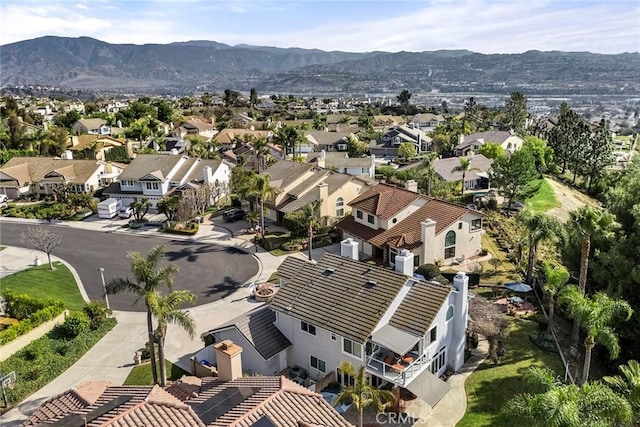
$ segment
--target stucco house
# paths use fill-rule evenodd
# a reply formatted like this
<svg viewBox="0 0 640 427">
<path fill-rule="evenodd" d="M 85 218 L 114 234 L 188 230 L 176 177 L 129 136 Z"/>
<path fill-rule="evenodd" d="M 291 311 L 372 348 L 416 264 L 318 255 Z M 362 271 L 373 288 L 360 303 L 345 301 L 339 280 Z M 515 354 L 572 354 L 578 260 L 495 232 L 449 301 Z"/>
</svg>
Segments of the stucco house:
<svg viewBox="0 0 640 427">
<path fill-rule="evenodd" d="M 123 171 L 122 165 L 95 160 L 73 160 L 70 152 L 66 152 L 64 158 L 33 157 L 12 157 L 0 170 L 0 193 L 5 193 L 11 200 L 26 196 L 45 196 L 53 194 L 54 187 L 61 184 L 71 184 L 74 192 L 81 193 L 90 193 L 106 186 Z"/>
<path fill-rule="evenodd" d="M 440 114 L 428 113 L 421 113 L 413 116 L 410 120 L 408 124 L 410 126 L 417 127 L 423 130 L 431 130 L 435 128 L 438 124 L 444 121 L 444 117 Z"/>
<path fill-rule="evenodd" d="M 320 130 L 311 130 L 305 131 L 305 137 L 309 143 L 311 143 L 316 151 L 326 150 L 326 152 L 337 151 L 347 151 L 347 142 L 352 132 L 329 132 L 328 129 L 324 131 Z"/>
<path fill-rule="evenodd" d="M 332 170 L 342 173 L 355 176 L 367 176 L 373 180 L 375 176 L 375 154 L 368 157 L 349 157 L 348 153 L 344 152 L 326 152 L 323 150 L 320 152 L 309 153 L 307 157 L 307 163 L 316 165 L 321 168 Z"/>
<path fill-rule="evenodd" d="M 350 202 L 351 214 L 336 224 L 346 238 L 350 237 L 359 244 L 363 255 L 385 265 L 395 265 L 395 258 L 404 248 L 413 252 L 416 266 L 427 263 L 453 264 L 480 253 L 483 214 L 459 205 L 431 198 L 416 192 L 417 188 L 415 181 L 408 181 L 405 189 L 380 183 L 364 192 Z"/>
<path fill-rule="evenodd" d="M 114 182 L 107 188 L 103 190 L 103 195 L 108 197 L 122 200 L 124 206 L 145 197 L 152 203 L 152 209 L 156 207 L 158 201 L 172 192 L 191 185 L 210 185 L 217 189 L 213 197 L 218 198 L 224 195 L 228 188 L 231 166 L 224 161 L 195 158 L 182 155 L 158 154 L 139 154 L 119 177 L 118 182 Z"/>
<path fill-rule="evenodd" d="M 94 153 L 96 159 L 99 160 L 105 161 L 109 151 L 123 147 L 126 152 L 126 157 L 131 157 L 132 153 L 131 145 L 125 141 L 106 135 L 82 134 L 84 135 L 70 135 L 69 138 L 70 145 L 66 148 L 71 151 L 76 158 L 83 156 L 89 153 L 82 153 L 88 151 Z"/>
<path fill-rule="evenodd" d="M 321 201 L 319 212 L 324 223 L 331 224 L 348 213 L 347 203 L 375 182 L 369 178 L 361 176 L 354 176 L 323 169 L 312 165 L 283 160 L 279 160 L 260 173 L 270 176 L 270 185 L 277 190 L 272 198 L 265 200 L 265 204 L 269 209 L 267 216 L 277 222 L 281 222 L 285 214 L 294 212 L 317 200 Z"/>
<path fill-rule="evenodd" d="M 409 143 L 415 146 L 416 153 L 424 152 L 430 150 L 431 146 L 432 140 L 424 131 L 418 128 L 412 128 L 405 125 L 394 127 L 388 131 L 376 142 L 370 145 L 370 152 L 379 157 L 396 157 L 399 146 L 404 143 Z"/>
<path fill-rule="evenodd" d="M 511 131 L 488 131 L 465 135 L 459 135 L 458 143 L 455 148 L 455 156 L 467 156 L 474 155 L 485 143 L 495 143 L 501 146 L 507 154 L 511 154 L 521 148 L 524 141 L 522 137 Z"/>
<path fill-rule="evenodd" d="M 488 173 L 494 160 L 487 158 L 481 154 L 465 157 L 469 159 L 471 169 L 465 173 L 464 189 L 485 189 L 489 187 L 489 178 Z M 453 170 L 460 165 L 460 157 L 450 157 L 452 158 L 438 159 L 434 160 L 431 164 L 438 178 L 447 182 L 458 182 L 462 180 L 462 172 Z"/>
<path fill-rule="evenodd" d="M 72 131 L 78 134 L 105 135 L 119 135 L 124 133 L 124 130 L 118 127 L 111 126 L 107 124 L 106 120 L 99 118 L 91 118 L 89 119 L 81 119 L 76 121 L 72 126 Z"/>
</svg>

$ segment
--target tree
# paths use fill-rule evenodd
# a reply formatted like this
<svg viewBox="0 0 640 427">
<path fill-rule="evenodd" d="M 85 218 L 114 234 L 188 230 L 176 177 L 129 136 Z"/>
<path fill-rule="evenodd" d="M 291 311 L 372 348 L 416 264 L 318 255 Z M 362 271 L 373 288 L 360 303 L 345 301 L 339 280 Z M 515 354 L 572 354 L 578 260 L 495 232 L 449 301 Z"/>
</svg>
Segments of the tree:
<svg viewBox="0 0 640 427">
<path fill-rule="evenodd" d="M 587 335 L 584 341 L 585 355 L 581 383 L 588 381 L 591 358 L 591 353 L 596 344 L 602 344 L 608 351 L 612 360 L 618 356 L 620 349 L 618 339 L 613 327 L 615 322 L 629 320 L 633 312 L 627 301 L 614 299 L 601 292 L 597 293 L 591 298 L 587 296 L 576 286 L 569 286 L 560 297 L 560 301 L 567 304 L 570 314 L 585 331 Z"/>
<path fill-rule="evenodd" d="M 464 195 L 466 173 L 470 171 L 476 171 L 480 169 L 471 166 L 471 159 L 464 157 L 459 157 L 460 164 L 452 169 L 452 173 L 458 172 L 462 172 L 461 187 L 461 195 Z"/>
<path fill-rule="evenodd" d="M 589 138 L 585 156 L 586 162 L 584 165 L 584 174 L 588 180 L 587 188 L 590 192 L 593 183 L 599 181 L 605 173 L 608 166 L 611 165 L 613 158 L 613 138 L 607 122 L 603 118 L 599 124 L 597 131 Z"/>
<path fill-rule="evenodd" d="M 152 205 L 149 199 L 145 197 L 142 197 L 136 201 L 131 203 L 130 206 L 133 210 L 133 214 L 135 221 L 139 222 L 143 220 L 144 216 L 148 213 L 148 211 Z"/>
<path fill-rule="evenodd" d="M 361 127 L 367 131 L 372 131 L 373 129 L 373 117 L 366 113 L 363 113 L 358 116 L 358 126 Z"/>
<path fill-rule="evenodd" d="M 555 265 L 549 262 L 545 262 L 543 265 L 543 271 L 544 275 L 543 280 L 543 290 L 547 293 L 549 298 L 548 307 L 548 318 L 547 333 L 551 333 L 553 326 L 555 303 L 556 298 L 564 289 L 570 277 L 568 270 L 563 265 Z"/>
<path fill-rule="evenodd" d="M 260 207 L 260 225 L 261 237 L 264 238 L 264 227 L 265 223 L 264 218 L 264 200 L 270 198 L 276 194 L 276 188 L 271 186 L 270 181 L 270 175 L 266 174 L 264 175 L 255 175 L 253 181 L 253 185 L 251 190 L 251 194 L 258 198 Z"/>
<path fill-rule="evenodd" d="M 493 163 L 489 173 L 492 186 L 499 189 L 505 196 L 508 201 L 508 207 L 510 210 L 513 199 L 521 195 L 528 184 L 538 176 L 536 171 L 533 157 L 530 152 L 519 150 L 507 157 L 497 159 Z"/>
<path fill-rule="evenodd" d="M 473 129 L 469 122 L 453 118 L 448 118 L 443 122 L 442 122 L 437 125 L 433 135 L 433 142 L 439 153 L 447 158 L 453 153 L 454 147 L 458 144 L 460 135 L 470 135 Z"/>
<path fill-rule="evenodd" d="M 396 96 L 397 99 L 404 111 L 407 111 L 410 104 L 410 100 L 412 96 L 411 92 L 407 89 L 403 89 L 397 97 Z"/>
<path fill-rule="evenodd" d="M 182 311 L 178 308 L 185 303 L 195 303 L 196 299 L 195 295 L 189 291 L 185 290 L 172 290 L 165 296 L 157 290 L 150 293 L 149 300 L 149 306 L 153 316 L 156 320 L 157 324 L 157 328 L 154 335 L 158 345 L 158 362 L 160 366 L 160 386 L 165 387 L 167 379 L 164 348 L 168 324 L 176 324 L 186 331 L 190 338 L 193 339 L 196 331 L 196 324 L 189 312 Z"/>
<path fill-rule="evenodd" d="M 267 139 L 263 137 L 260 137 L 251 142 L 251 144 L 255 150 L 257 162 L 256 163 L 256 170 L 258 174 L 266 168 L 266 160 L 269 156 L 270 150 L 268 145 L 269 143 Z"/>
<path fill-rule="evenodd" d="M 530 135 L 525 136 L 521 150 L 526 150 L 530 152 L 534 158 L 535 166 L 540 175 L 541 174 L 546 173 L 551 165 L 555 170 L 555 163 L 553 153 L 553 149 L 547 146 L 547 142 L 543 139 Z"/>
<path fill-rule="evenodd" d="M 173 123 L 174 113 L 173 107 L 170 104 L 163 100 L 157 100 L 154 104 L 157 110 L 157 118 L 162 122 L 169 124 Z"/>
<path fill-rule="evenodd" d="M 350 134 L 347 138 L 347 150 L 350 157 L 361 157 L 369 151 L 369 146 L 364 142 L 360 141 L 356 135 Z"/>
<path fill-rule="evenodd" d="M 319 211 L 322 201 L 318 200 L 306 205 L 303 209 L 303 217 L 307 232 L 308 248 L 308 256 L 310 261 L 312 261 L 312 249 L 313 243 L 314 229 L 316 229 L 320 226 Z"/>
<path fill-rule="evenodd" d="M 282 147 L 286 154 L 292 154 L 294 161 L 295 159 L 295 149 L 300 145 L 306 141 L 305 135 L 298 127 L 291 125 L 285 125 L 277 130 L 274 135 L 273 140 L 274 143 Z"/>
<path fill-rule="evenodd" d="M 416 149 L 414 144 L 412 143 L 401 143 L 397 150 L 397 153 L 398 157 L 402 157 L 406 161 L 410 158 L 415 156 L 416 154 Z"/>
<path fill-rule="evenodd" d="M 517 218 L 520 223 L 524 225 L 527 231 L 528 239 L 528 247 L 529 251 L 528 258 L 526 276 L 526 283 L 531 285 L 533 277 L 533 270 L 535 263 L 539 244 L 544 241 L 553 239 L 560 233 L 561 229 L 560 225 L 557 220 L 544 213 L 536 213 L 528 209 L 526 209 L 519 214 Z"/>
<path fill-rule="evenodd" d="M 154 383 L 158 383 L 156 364 L 155 345 L 152 313 L 151 308 L 151 304 L 156 292 L 162 288 L 172 289 L 174 275 L 178 273 L 178 268 L 175 264 L 159 265 L 164 253 L 164 246 L 160 245 L 152 248 L 146 256 L 138 252 L 130 252 L 126 255 L 131 259 L 131 268 L 135 281 L 132 281 L 127 278 L 118 278 L 110 280 L 106 287 L 107 294 L 115 294 L 127 292 L 135 295 L 134 303 L 144 302 L 146 308 L 147 318 L 147 328 L 151 360 L 151 367 Z"/>
<path fill-rule="evenodd" d="M 521 92 L 512 92 L 509 99 L 506 102 L 505 120 L 504 122 L 506 126 L 521 135 L 524 134 L 528 114 L 527 105 L 527 99 Z"/>
<path fill-rule="evenodd" d="M 609 376 L 605 376 L 603 380 L 614 392 L 623 397 L 628 401 L 632 408 L 636 425 L 640 422 L 640 363 L 635 360 L 630 360 L 627 365 L 622 365 L 618 367 L 622 374 L 623 375 Z"/>
<path fill-rule="evenodd" d="M 249 224 L 250 229 L 255 229 L 255 227 L 260 221 L 260 216 L 259 212 L 258 212 L 254 210 L 247 212 L 244 218 Z"/>
<path fill-rule="evenodd" d="M 497 159 L 505 156 L 504 150 L 500 144 L 494 143 L 486 143 L 480 147 L 477 154 L 481 154 L 490 159 L 496 160 Z"/>
<path fill-rule="evenodd" d="M 49 266 L 50 269 L 53 269 L 51 258 L 51 255 L 56 248 L 62 243 L 62 234 L 41 226 L 35 227 L 28 227 L 23 236 L 23 240 L 31 247 L 47 254 Z"/>
<path fill-rule="evenodd" d="M 485 337 L 489 343 L 489 356 L 493 363 L 497 365 L 501 349 L 501 344 L 502 340 L 505 336 L 506 322 L 503 314 L 496 305 L 484 298 L 477 296 L 469 301 L 469 318 L 468 333 L 473 334 L 479 334 Z"/>
<path fill-rule="evenodd" d="M 561 173 L 564 173 L 569 163 L 574 173 L 574 183 L 576 175 L 585 159 L 585 149 L 588 143 L 591 132 L 588 124 L 576 113 L 570 109 L 566 103 L 562 103 L 560 107 L 560 113 L 557 125 L 550 130 L 548 139 L 549 145 L 554 151 L 555 156 L 562 165 Z"/>
<path fill-rule="evenodd" d="M 518 420 L 518 424 L 536 427 L 589 427 L 593 426 L 614 427 L 629 425 L 632 419 L 632 414 L 630 406 L 624 399 L 617 395 L 600 382 L 589 383 L 579 386 L 572 384 L 568 385 L 562 384 L 550 369 L 533 366 L 525 373 L 525 377 L 531 388 L 542 390 L 538 394 L 525 393 L 519 394 L 505 404 L 501 414 L 505 420 Z"/>
<path fill-rule="evenodd" d="M 258 97 L 258 93 L 256 89 L 257 88 L 251 88 L 250 91 L 250 105 L 252 108 L 256 106 L 260 101 Z"/>
<path fill-rule="evenodd" d="M 8 135 L 9 148 L 19 149 L 24 148 L 24 143 L 26 140 L 26 134 L 27 128 L 20 117 L 13 113 L 11 113 L 6 121 L 7 136 Z"/>
<path fill-rule="evenodd" d="M 176 194 L 170 196 L 166 196 L 159 200 L 157 204 L 158 211 L 166 216 L 168 222 L 172 222 L 176 220 L 177 211 L 180 203 L 180 196 Z"/>
<path fill-rule="evenodd" d="M 431 196 L 433 186 L 439 179 L 437 178 L 435 170 L 433 166 L 433 161 L 438 158 L 437 153 L 433 152 L 429 152 L 424 158 L 421 163 L 419 171 L 420 171 L 419 182 L 420 186 L 425 189 L 426 196 Z"/>
<path fill-rule="evenodd" d="M 352 402 L 358 413 L 358 427 L 363 427 L 363 416 L 364 408 L 373 405 L 380 412 L 384 410 L 385 406 L 395 400 L 393 394 L 386 390 L 379 390 L 369 384 L 364 366 L 360 365 L 356 371 L 351 362 L 343 361 L 338 368 L 343 374 L 354 378 L 353 384 L 344 388 L 337 397 L 333 404 L 338 405 L 344 404 Z"/>
</svg>

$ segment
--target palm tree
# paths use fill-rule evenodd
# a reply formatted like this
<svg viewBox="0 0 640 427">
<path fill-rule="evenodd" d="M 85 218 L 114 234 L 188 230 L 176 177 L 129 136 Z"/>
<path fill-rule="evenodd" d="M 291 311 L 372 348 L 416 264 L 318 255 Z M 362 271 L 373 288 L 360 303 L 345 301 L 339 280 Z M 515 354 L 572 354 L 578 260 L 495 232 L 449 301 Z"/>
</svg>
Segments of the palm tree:
<svg viewBox="0 0 640 427">
<path fill-rule="evenodd" d="M 256 170 L 258 174 L 266 167 L 266 160 L 270 152 L 268 145 L 268 140 L 263 137 L 258 138 L 251 142 L 256 154 Z"/>
<path fill-rule="evenodd" d="M 186 331 L 191 339 L 194 338 L 196 330 L 195 321 L 192 317 L 189 312 L 181 311 L 178 307 L 185 303 L 195 303 L 196 299 L 195 295 L 189 291 L 185 290 L 171 290 L 168 295 L 162 295 L 158 290 L 151 292 L 149 299 L 149 305 L 153 316 L 156 320 L 158 325 L 155 333 L 155 337 L 158 343 L 158 362 L 160 365 L 160 386 L 164 387 L 167 381 L 164 348 L 168 324 L 176 324 Z"/>
<path fill-rule="evenodd" d="M 524 225 L 528 232 L 528 245 L 529 251 L 528 256 L 526 278 L 526 283 L 531 285 L 533 276 L 533 270 L 539 244 L 543 241 L 552 239 L 558 235 L 560 228 L 558 221 L 546 214 L 542 213 L 536 213 L 526 208 L 518 217 L 519 222 Z"/>
<path fill-rule="evenodd" d="M 258 212 L 254 210 L 251 210 L 253 211 L 249 211 L 245 216 L 244 219 L 249 223 L 250 229 L 254 229 L 256 224 L 258 224 L 260 220 L 260 217 Z"/>
<path fill-rule="evenodd" d="M 632 407 L 636 424 L 640 421 L 640 363 L 635 360 L 630 360 L 627 365 L 621 365 L 619 368 L 622 373 L 622 376 L 618 375 L 612 377 L 606 375 L 603 379 L 606 384 L 615 392 L 626 399 Z"/>
<path fill-rule="evenodd" d="M 322 201 L 318 200 L 311 203 L 307 205 L 303 208 L 303 218 L 307 229 L 308 247 L 308 255 L 310 262 L 312 259 L 312 243 L 313 239 L 314 229 L 320 226 L 319 213 L 319 209 Z"/>
<path fill-rule="evenodd" d="M 433 152 L 427 154 L 421 163 L 420 175 L 420 179 L 423 183 L 423 187 L 426 187 L 426 195 L 431 196 L 432 183 L 437 179 L 436 177 L 435 170 L 432 163 L 438 157 L 437 153 Z"/>
<path fill-rule="evenodd" d="M 555 303 L 555 299 L 564 288 L 570 277 L 568 270 L 563 265 L 554 265 L 548 262 L 544 262 L 544 281 L 543 290 L 549 295 L 548 310 L 549 310 L 548 317 L 547 333 L 551 333 L 553 323 Z"/>
<path fill-rule="evenodd" d="M 261 237 L 264 238 L 264 200 L 270 198 L 276 194 L 276 189 L 270 185 L 270 177 L 269 173 L 264 175 L 255 175 L 254 177 L 253 184 L 251 189 L 251 193 L 259 199 L 260 209 L 260 217 Z"/>
<path fill-rule="evenodd" d="M 138 252 L 130 252 L 126 255 L 131 259 L 131 268 L 135 281 L 132 281 L 127 278 L 119 278 L 113 279 L 106 285 L 106 292 L 109 294 L 115 294 L 123 292 L 128 292 L 135 295 L 134 304 L 143 301 L 146 307 L 147 315 L 147 329 L 150 348 L 151 364 L 154 383 L 158 382 L 157 375 L 154 342 L 154 334 L 151 307 L 150 302 L 153 297 L 154 292 L 163 287 L 171 288 L 173 284 L 173 277 L 179 270 L 175 264 L 160 265 L 160 261 L 164 253 L 164 246 L 159 245 L 152 248 L 146 256 Z"/>
<path fill-rule="evenodd" d="M 531 367 L 525 375 L 528 383 L 535 387 L 542 388 L 542 392 L 537 394 L 522 393 L 513 398 L 503 407 L 502 414 L 505 420 L 518 420 L 518 424 L 540 427 L 554 426 L 559 427 L 616 426 L 630 425 L 632 417 L 632 410 L 627 401 L 613 392 L 600 382 L 593 382 L 579 386 L 572 384 L 566 385 L 561 383 L 552 371 L 546 368 Z"/>
<path fill-rule="evenodd" d="M 592 350 L 596 344 L 601 344 L 608 350 L 611 359 L 615 359 L 619 354 L 620 348 L 617 337 L 612 326 L 614 322 L 621 320 L 629 320 L 633 312 L 630 306 L 626 301 L 613 299 L 604 293 L 599 292 L 592 297 L 585 296 L 577 286 L 569 286 L 560 297 L 560 301 L 567 303 L 571 315 L 587 333 L 584 343 L 585 355 L 581 383 L 588 381 Z"/>
<path fill-rule="evenodd" d="M 586 289 L 586 285 L 591 247 L 591 239 L 594 237 L 611 237 L 617 226 L 614 215 L 605 210 L 600 209 L 587 206 L 583 206 L 575 210 L 570 212 L 570 217 L 567 226 L 568 231 L 575 233 L 581 238 L 581 246 L 580 269 L 578 285 L 583 294 Z M 574 321 L 572 333 L 572 353 L 577 353 L 579 338 L 579 326 L 577 321 Z"/>
<path fill-rule="evenodd" d="M 138 200 L 130 204 L 130 206 L 133 210 L 133 214 L 135 221 L 139 222 L 143 219 L 152 205 L 151 201 L 147 197 L 143 197 Z"/>
<path fill-rule="evenodd" d="M 473 167 L 471 167 L 471 163 L 469 158 L 461 157 L 459 159 L 460 164 L 452 169 L 451 173 L 458 172 L 462 172 L 462 182 L 461 195 L 464 195 L 466 173 L 470 171 L 477 171 L 480 169 Z"/>
<path fill-rule="evenodd" d="M 365 407 L 372 405 L 376 407 L 378 411 L 383 411 L 386 405 L 395 400 L 393 394 L 386 390 L 379 390 L 369 384 L 365 372 L 364 366 L 359 366 L 357 372 L 351 362 L 343 361 L 340 364 L 338 369 L 344 374 L 354 378 L 354 383 L 342 390 L 333 403 L 335 405 L 345 404 L 352 402 L 358 412 L 358 426 L 363 427 L 363 412 Z"/>
</svg>

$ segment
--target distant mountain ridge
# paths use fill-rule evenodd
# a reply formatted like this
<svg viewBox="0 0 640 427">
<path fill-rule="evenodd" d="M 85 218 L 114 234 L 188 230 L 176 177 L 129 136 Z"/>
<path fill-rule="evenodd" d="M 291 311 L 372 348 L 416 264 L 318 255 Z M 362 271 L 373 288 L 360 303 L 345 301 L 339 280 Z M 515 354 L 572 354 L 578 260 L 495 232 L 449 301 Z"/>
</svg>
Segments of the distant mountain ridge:
<svg viewBox="0 0 640 427">
<path fill-rule="evenodd" d="M 113 89 L 167 92 L 203 88 L 214 92 L 226 89 L 245 90 L 254 87 L 263 92 L 310 93 L 363 93 L 383 92 L 402 88 L 431 91 L 487 90 L 500 92 L 513 90 L 538 91 L 565 89 L 579 92 L 640 94 L 640 53 L 606 55 L 583 52 L 550 52 L 530 51 L 520 54 L 485 55 L 464 50 L 446 50 L 427 52 L 379 52 L 357 53 L 311 49 L 242 45 L 232 46 L 214 41 L 198 40 L 165 44 L 111 44 L 88 37 L 71 38 L 48 36 L 0 46 L 0 84 L 5 85 L 49 85 L 80 89 L 106 90 Z"/>
</svg>

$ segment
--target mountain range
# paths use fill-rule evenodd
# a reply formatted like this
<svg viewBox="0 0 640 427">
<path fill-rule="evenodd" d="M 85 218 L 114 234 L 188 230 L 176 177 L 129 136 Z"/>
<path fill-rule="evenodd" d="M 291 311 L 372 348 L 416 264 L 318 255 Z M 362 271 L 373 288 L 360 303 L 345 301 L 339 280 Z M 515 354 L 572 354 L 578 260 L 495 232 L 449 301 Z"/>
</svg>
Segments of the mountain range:
<svg viewBox="0 0 640 427">
<path fill-rule="evenodd" d="M 378 52 L 356 53 L 310 49 L 241 45 L 232 46 L 212 41 L 201 40 L 166 44 L 111 44 L 88 37 L 71 38 L 48 36 L 0 46 L 0 84 L 5 85 L 42 85 L 90 90 L 124 90 L 166 93 L 198 90 L 221 91 L 227 88 L 244 91 L 254 87 L 262 93 L 342 93 L 346 94 L 394 92 L 406 88 L 413 91 L 442 92 L 478 91 L 482 92 L 505 93 L 516 90 L 526 93 L 640 94 L 640 52 L 607 55 L 584 52 L 530 51 L 520 54 L 483 54 L 462 50 L 450 50 L 415 52 Z"/>
</svg>

